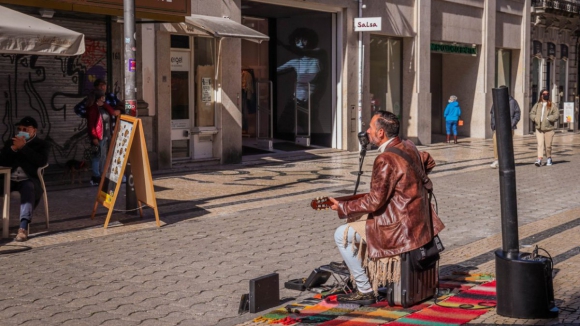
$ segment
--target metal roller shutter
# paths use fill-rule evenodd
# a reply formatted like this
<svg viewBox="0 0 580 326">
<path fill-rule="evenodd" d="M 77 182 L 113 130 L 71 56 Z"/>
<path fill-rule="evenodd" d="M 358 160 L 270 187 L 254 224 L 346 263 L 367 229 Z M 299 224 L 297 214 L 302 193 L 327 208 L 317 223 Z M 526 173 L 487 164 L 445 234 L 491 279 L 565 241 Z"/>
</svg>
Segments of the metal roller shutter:
<svg viewBox="0 0 580 326">
<path fill-rule="evenodd" d="M 66 161 L 72 159 L 82 160 L 84 149 L 88 146 L 86 127 L 86 121 L 75 114 L 73 108 L 93 87 L 94 79 L 107 77 L 107 45 L 105 20 L 97 21 L 92 18 L 87 20 L 56 18 L 47 21 L 85 34 L 86 51 L 82 56 L 72 57 L 42 56 L 0 55 L 0 93 L 3 97 L 0 106 L 3 112 L 0 124 L 0 133 L 3 142 L 12 137 L 14 130 L 13 124 L 26 115 L 34 117 L 39 125 L 38 134 L 53 144 L 49 160 L 49 164 L 63 166 Z"/>
</svg>

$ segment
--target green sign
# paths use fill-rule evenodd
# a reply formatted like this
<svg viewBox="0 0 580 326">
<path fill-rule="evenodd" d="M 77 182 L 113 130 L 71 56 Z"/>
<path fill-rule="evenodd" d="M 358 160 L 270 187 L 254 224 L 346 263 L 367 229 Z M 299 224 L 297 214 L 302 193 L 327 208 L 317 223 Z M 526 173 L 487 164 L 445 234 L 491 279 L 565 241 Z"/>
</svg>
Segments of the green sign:
<svg viewBox="0 0 580 326">
<path fill-rule="evenodd" d="M 431 51 L 434 52 L 446 53 L 457 54 L 463 54 L 476 56 L 477 54 L 476 47 L 466 46 L 461 45 L 441 44 L 431 43 Z"/>
</svg>

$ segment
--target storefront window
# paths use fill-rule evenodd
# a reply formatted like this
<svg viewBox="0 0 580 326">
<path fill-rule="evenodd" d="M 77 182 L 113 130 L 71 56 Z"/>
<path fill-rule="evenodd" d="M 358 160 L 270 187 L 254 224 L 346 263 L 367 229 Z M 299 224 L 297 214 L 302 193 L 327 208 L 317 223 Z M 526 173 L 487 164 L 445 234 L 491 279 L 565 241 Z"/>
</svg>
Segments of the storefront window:
<svg viewBox="0 0 580 326">
<path fill-rule="evenodd" d="M 370 85 L 371 111 L 382 110 L 386 110 L 394 113 L 401 118 L 401 86 L 402 82 L 401 77 L 401 57 L 402 41 L 399 39 L 393 39 L 385 36 L 371 35 L 370 52 Z"/>
<path fill-rule="evenodd" d="M 500 86 L 506 86 L 510 87 L 511 83 L 511 50 L 499 49 L 496 52 L 496 60 L 495 83 L 496 88 Z"/>
<path fill-rule="evenodd" d="M 211 127 L 215 126 L 215 57 L 215 40 L 211 38 L 196 37 L 194 40 L 194 54 L 195 76 L 195 127 Z"/>
<path fill-rule="evenodd" d="M 559 85 L 558 89 L 559 103 L 559 109 L 563 110 L 563 103 L 568 100 L 567 99 L 567 91 L 568 61 L 566 60 L 560 60 L 559 63 Z"/>
<path fill-rule="evenodd" d="M 538 93 L 542 87 L 540 83 L 540 70 L 542 61 L 540 58 L 534 57 L 532 60 L 532 67 L 531 76 L 532 80 L 531 91 L 531 102 L 530 102 L 532 106 L 538 101 L 539 93 Z"/>
</svg>

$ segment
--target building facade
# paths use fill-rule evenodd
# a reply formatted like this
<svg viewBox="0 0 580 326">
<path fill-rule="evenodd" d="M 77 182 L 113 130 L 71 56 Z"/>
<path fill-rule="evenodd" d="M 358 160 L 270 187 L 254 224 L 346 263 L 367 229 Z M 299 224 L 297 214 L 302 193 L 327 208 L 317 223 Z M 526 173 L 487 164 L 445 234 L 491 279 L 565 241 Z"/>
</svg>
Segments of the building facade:
<svg viewBox="0 0 580 326">
<path fill-rule="evenodd" d="M 530 59 L 530 105 L 534 105 L 538 101 L 542 90 L 546 89 L 550 92 L 552 101 L 557 104 L 560 110 L 560 120 L 556 126 L 560 129 L 577 130 L 578 122 L 578 75 L 579 71 L 578 56 L 578 48 L 580 33 L 580 5 L 573 1 L 556 1 L 532 0 Z M 565 103 L 574 108 L 572 116 L 568 112 L 564 112 Z"/>
<path fill-rule="evenodd" d="M 266 142 L 266 149 L 283 141 L 354 151 L 358 150 L 357 132 L 367 129 L 373 110 L 382 109 L 394 112 L 402 121 L 401 136 L 422 144 L 429 144 L 445 133 L 443 112 L 448 96 L 457 95 L 465 124 L 459 131 L 460 135 L 478 138 L 491 138 L 490 122 L 491 88 L 506 84 L 523 109 L 530 106 L 530 29 L 530 2 L 523 0 L 416 0 L 412 1 L 290 0 L 190 0 L 190 13 L 177 20 L 139 18 L 137 25 L 137 81 L 138 115 L 144 122 L 150 159 L 153 169 L 167 169 L 177 165 L 210 165 L 240 162 L 244 148 Z M 60 77 L 78 81 L 76 60 L 89 60 L 88 55 L 69 62 L 54 58 L 45 64 L 55 71 L 43 80 L 54 79 L 53 89 L 39 96 L 45 104 L 50 130 L 43 133 L 53 138 L 59 152 L 52 160 L 54 164 L 83 154 L 72 149 L 74 141 L 80 149 L 83 135 L 83 121 L 72 114 L 72 108 L 84 95 L 78 83 L 70 82 L 71 91 L 58 86 Z M 57 16 L 77 16 L 78 23 L 96 24 L 102 21 L 102 28 L 70 26 L 88 35 L 102 29 L 97 36 L 108 44 L 99 60 L 92 56 L 101 66 L 105 65 L 111 88 L 123 96 L 123 26 L 116 13 L 99 15 L 63 13 L 56 8 Z M 18 79 L 26 91 L 27 85 L 40 85 L 35 76 L 38 61 L 31 65 L 32 59 L 4 57 L 0 65 L 10 76 L 18 66 Z M 381 30 L 356 33 L 353 22 L 356 17 L 381 17 Z M 10 102 L 10 115 L 19 116 L 26 111 L 26 101 Z M 517 133 L 528 132 L 528 110 L 524 110 Z M 11 88 L 13 78 L 0 86 L 6 92 L 17 92 Z M 33 14 L 38 7 L 19 7 Z M 58 92 L 75 95 L 68 97 L 54 94 Z M 31 76 L 27 83 L 21 76 Z M 10 60 L 31 60 L 16 63 Z"/>
</svg>

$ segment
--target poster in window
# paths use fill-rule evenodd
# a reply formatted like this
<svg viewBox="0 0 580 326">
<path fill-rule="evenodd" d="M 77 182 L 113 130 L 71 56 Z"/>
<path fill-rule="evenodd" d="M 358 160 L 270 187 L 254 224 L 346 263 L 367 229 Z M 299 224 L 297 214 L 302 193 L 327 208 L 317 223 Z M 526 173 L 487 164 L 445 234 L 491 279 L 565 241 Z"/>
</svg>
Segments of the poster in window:
<svg viewBox="0 0 580 326">
<path fill-rule="evenodd" d="M 277 37 L 279 41 L 277 46 L 276 67 L 277 76 L 276 83 L 276 93 L 277 109 L 275 110 L 276 128 L 279 137 L 291 137 L 295 134 L 302 135 L 308 133 L 309 129 L 313 135 L 312 144 L 324 146 L 331 146 L 332 118 L 331 60 L 332 46 L 332 15 L 325 13 L 313 13 L 308 15 L 286 17 L 277 19 Z M 309 120 L 308 110 L 311 115 Z"/>
<path fill-rule="evenodd" d="M 213 76 L 215 72 L 213 65 L 204 65 L 202 66 L 197 66 L 196 77 L 196 115 L 195 113 L 197 127 L 203 127 L 214 126 L 214 105 L 215 101 L 214 88 L 214 81 Z"/>
<path fill-rule="evenodd" d="M 211 96 L 212 88 L 211 82 L 211 78 L 202 78 L 202 102 L 207 106 L 211 105 L 212 100 Z"/>
</svg>

